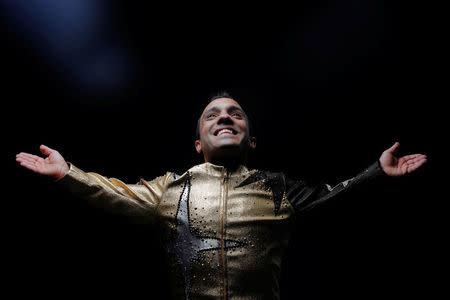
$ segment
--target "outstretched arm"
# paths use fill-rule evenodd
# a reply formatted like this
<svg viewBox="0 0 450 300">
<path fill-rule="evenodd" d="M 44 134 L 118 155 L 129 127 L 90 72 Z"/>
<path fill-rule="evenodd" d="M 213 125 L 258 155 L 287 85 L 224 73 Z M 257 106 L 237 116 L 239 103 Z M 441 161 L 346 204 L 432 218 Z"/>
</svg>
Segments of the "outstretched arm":
<svg viewBox="0 0 450 300">
<path fill-rule="evenodd" d="M 307 211 L 319 204 L 326 202 L 348 190 L 372 181 L 381 175 L 394 177 L 403 176 L 416 170 L 427 162 L 426 156 L 422 154 L 414 154 L 401 157 L 396 156 L 400 145 L 397 141 L 393 146 L 383 152 L 378 161 L 353 178 L 344 181 L 333 187 L 323 183 L 311 187 L 304 182 L 288 182 L 287 187 L 287 197 L 297 211 Z"/>
<path fill-rule="evenodd" d="M 46 156 L 45 158 L 27 153 L 18 153 L 15 160 L 23 167 L 37 173 L 57 179 L 59 185 L 63 186 L 68 190 L 77 196 L 87 200 L 96 206 L 115 214 L 135 217 L 142 216 L 146 217 L 151 213 L 158 203 L 168 183 L 172 178 L 171 173 L 168 173 L 149 182 L 142 180 L 136 184 L 127 184 L 115 178 L 108 178 L 96 173 L 90 172 L 85 172 L 71 164 L 67 163 L 59 152 L 41 144 L 40 151 Z"/>
<path fill-rule="evenodd" d="M 416 170 L 426 163 L 427 159 L 426 155 L 420 154 L 416 154 L 408 155 L 401 157 L 397 157 L 396 155 L 398 152 L 400 144 L 397 141 L 393 146 L 383 152 L 379 160 L 381 167 L 386 174 L 393 177 L 403 176 Z"/>
</svg>

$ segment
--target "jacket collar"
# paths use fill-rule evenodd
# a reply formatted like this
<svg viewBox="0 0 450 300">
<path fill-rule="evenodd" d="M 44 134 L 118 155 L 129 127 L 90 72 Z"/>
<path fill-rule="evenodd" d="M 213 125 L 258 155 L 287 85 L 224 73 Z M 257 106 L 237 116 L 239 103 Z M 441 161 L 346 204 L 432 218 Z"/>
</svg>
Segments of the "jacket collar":
<svg viewBox="0 0 450 300">
<path fill-rule="evenodd" d="M 248 168 L 244 165 L 240 165 L 239 167 L 232 171 L 226 169 L 225 167 L 217 165 L 208 162 L 195 166 L 189 170 L 192 171 L 199 171 L 208 173 L 209 175 L 216 176 L 222 176 L 227 172 L 229 177 L 240 176 L 249 172 Z"/>
</svg>

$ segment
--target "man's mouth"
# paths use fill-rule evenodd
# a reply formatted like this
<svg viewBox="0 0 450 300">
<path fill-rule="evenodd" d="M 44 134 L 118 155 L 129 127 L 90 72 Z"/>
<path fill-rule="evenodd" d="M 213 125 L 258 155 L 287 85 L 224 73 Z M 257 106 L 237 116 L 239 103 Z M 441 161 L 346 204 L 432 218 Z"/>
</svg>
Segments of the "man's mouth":
<svg viewBox="0 0 450 300">
<path fill-rule="evenodd" d="M 231 128 L 221 128 L 223 129 L 219 129 L 214 132 L 214 135 L 217 136 L 223 135 L 225 134 L 229 134 L 233 135 L 237 134 L 237 132 Z"/>
</svg>

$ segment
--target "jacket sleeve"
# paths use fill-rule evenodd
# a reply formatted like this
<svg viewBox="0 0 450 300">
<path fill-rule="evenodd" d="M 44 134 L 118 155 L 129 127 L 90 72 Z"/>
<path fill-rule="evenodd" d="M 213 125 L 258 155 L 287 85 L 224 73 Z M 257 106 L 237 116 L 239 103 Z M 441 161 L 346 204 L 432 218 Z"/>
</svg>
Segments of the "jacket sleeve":
<svg viewBox="0 0 450 300">
<path fill-rule="evenodd" d="M 138 184 L 126 184 L 119 180 L 114 178 L 107 178 L 96 173 L 83 171 L 70 163 L 70 170 L 66 175 L 57 181 L 57 184 L 68 190 L 76 196 L 85 199 L 95 206 L 103 209 L 113 214 L 129 217 L 144 217 L 152 215 L 161 198 L 162 195 L 172 177 L 172 173 L 168 173 L 151 181 L 140 180 Z"/>
<path fill-rule="evenodd" d="M 297 212 L 304 212 L 309 210 L 320 204 L 324 203 L 348 190 L 358 187 L 364 186 L 368 183 L 379 177 L 387 176 L 381 168 L 378 160 L 356 176 L 347 180 L 343 181 L 333 187 L 327 184 L 323 183 L 317 185 L 311 186 L 302 181 L 294 181 L 287 179 L 286 182 L 286 195 L 289 201 Z"/>
</svg>

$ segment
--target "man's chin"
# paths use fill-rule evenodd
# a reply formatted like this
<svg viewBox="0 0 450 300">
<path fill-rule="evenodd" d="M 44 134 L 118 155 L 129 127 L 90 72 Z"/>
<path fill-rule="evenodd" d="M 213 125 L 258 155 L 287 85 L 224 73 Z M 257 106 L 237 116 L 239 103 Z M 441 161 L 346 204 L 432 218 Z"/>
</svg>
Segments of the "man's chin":
<svg viewBox="0 0 450 300">
<path fill-rule="evenodd" d="M 219 153 L 231 151 L 238 151 L 240 148 L 238 144 L 232 143 L 222 143 L 218 145 L 215 145 L 215 147 L 211 149 L 211 152 Z"/>
<path fill-rule="evenodd" d="M 241 144 L 231 143 L 224 143 L 222 144 L 217 146 L 214 151 L 217 155 L 229 157 L 230 156 L 239 156 L 246 152 L 245 146 Z"/>
<path fill-rule="evenodd" d="M 217 149 L 220 150 L 226 150 L 241 149 L 242 144 L 230 142 L 228 143 L 225 142 L 218 145 L 217 144 Z"/>
<path fill-rule="evenodd" d="M 231 147 L 235 146 L 233 147 L 239 146 L 239 143 L 229 140 L 230 141 L 224 140 L 217 144 L 218 147 Z"/>
</svg>

